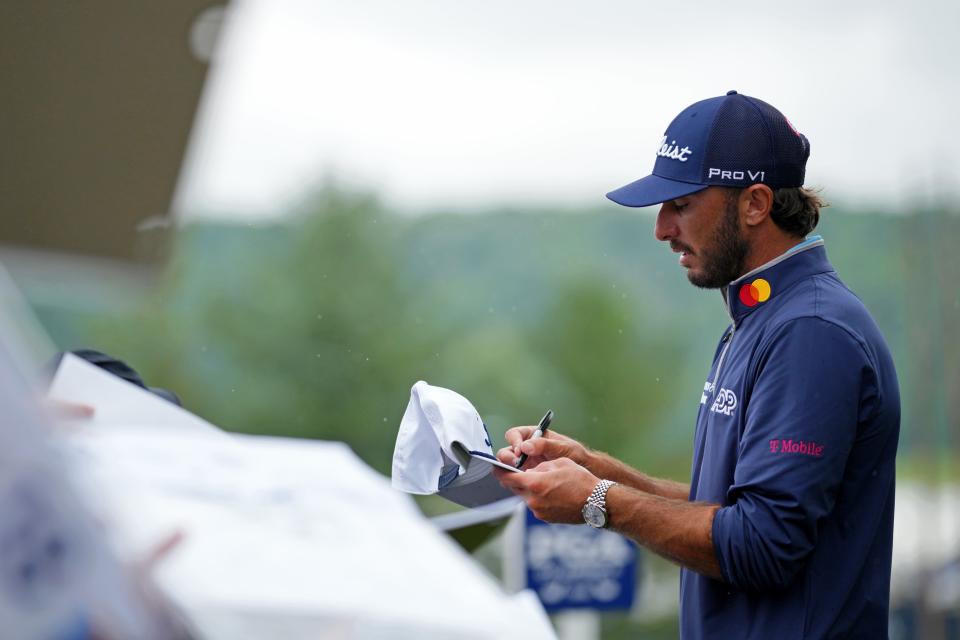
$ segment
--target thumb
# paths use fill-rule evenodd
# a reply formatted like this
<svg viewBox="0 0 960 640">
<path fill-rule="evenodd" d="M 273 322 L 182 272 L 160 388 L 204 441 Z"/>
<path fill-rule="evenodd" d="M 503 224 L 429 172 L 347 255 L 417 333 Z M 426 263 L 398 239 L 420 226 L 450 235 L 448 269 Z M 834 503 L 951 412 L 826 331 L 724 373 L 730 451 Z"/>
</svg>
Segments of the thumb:
<svg viewBox="0 0 960 640">
<path fill-rule="evenodd" d="M 569 457 L 571 453 L 571 447 L 569 443 L 561 440 L 557 440 L 545 437 L 535 439 L 527 440 L 521 443 L 520 450 L 530 456 L 537 456 L 549 460 L 560 458 Z"/>
</svg>

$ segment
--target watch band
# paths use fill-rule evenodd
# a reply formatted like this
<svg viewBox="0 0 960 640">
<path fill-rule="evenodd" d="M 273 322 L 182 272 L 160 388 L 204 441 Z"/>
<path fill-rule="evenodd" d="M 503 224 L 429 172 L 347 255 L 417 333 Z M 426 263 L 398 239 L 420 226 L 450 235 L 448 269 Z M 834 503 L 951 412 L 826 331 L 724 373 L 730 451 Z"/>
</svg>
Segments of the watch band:
<svg viewBox="0 0 960 640">
<path fill-rule="evenodd" d="M 616 482 L 604 479 L 601 479 L 588 498 L 587 501 L 605 510 L 605 500 L 607 492 Z"/>
</svg>

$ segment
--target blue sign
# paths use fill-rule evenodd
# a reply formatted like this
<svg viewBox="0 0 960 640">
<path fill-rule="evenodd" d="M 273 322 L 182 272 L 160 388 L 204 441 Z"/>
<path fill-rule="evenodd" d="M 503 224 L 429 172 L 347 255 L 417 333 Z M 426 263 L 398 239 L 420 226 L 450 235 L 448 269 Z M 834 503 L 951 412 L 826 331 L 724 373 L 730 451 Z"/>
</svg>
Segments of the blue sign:
<svg viewBox="0 0 960 640">
<path fill-rule="evenodd" d="M 631 608 L 635 596 L 638 555 L 636 544 L 613 531 L 596 529 L 585 525 L 565 525 L 549 524 L 539 520 L 527 508 L 525 522 L 524 550 L 526 586 L 536 592 L 546 610 L 551 612 L 565 609 L 582 608 L 601 610 L 622 610 Z"/>
</svg>

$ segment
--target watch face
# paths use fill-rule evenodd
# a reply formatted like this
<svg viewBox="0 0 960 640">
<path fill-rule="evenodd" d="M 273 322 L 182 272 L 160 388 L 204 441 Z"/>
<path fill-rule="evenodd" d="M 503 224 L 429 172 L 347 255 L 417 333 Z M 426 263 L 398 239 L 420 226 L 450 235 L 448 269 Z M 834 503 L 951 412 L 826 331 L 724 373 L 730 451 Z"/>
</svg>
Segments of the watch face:
<svg viewBox="0 0 960 640">
<path fill-rule="evenodd" d="M 606 512 L 598 506 L 589 502 L 582 508 L 582 514 L 585 522 L 589 525 L 596 528 L 603 528 L 606 523 Z"/>
</svg>

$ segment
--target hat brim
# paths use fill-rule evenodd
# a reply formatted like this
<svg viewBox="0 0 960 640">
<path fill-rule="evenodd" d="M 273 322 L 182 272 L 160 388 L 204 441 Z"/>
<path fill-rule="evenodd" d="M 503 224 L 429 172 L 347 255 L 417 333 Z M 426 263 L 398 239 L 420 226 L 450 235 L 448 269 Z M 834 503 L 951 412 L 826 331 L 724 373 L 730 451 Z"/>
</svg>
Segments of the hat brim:
<svg viewBox="0 0 960 640">
<path fill-rule="evenodd" d="M 652 174 L 606 194 L 607 198 L 620 205 L 631 207 L 644 207 L 662 203 L 666 201 L 685 196 L 706 189 L 709 185 L 696 184 L 668 179 Z"/>
</svg>

